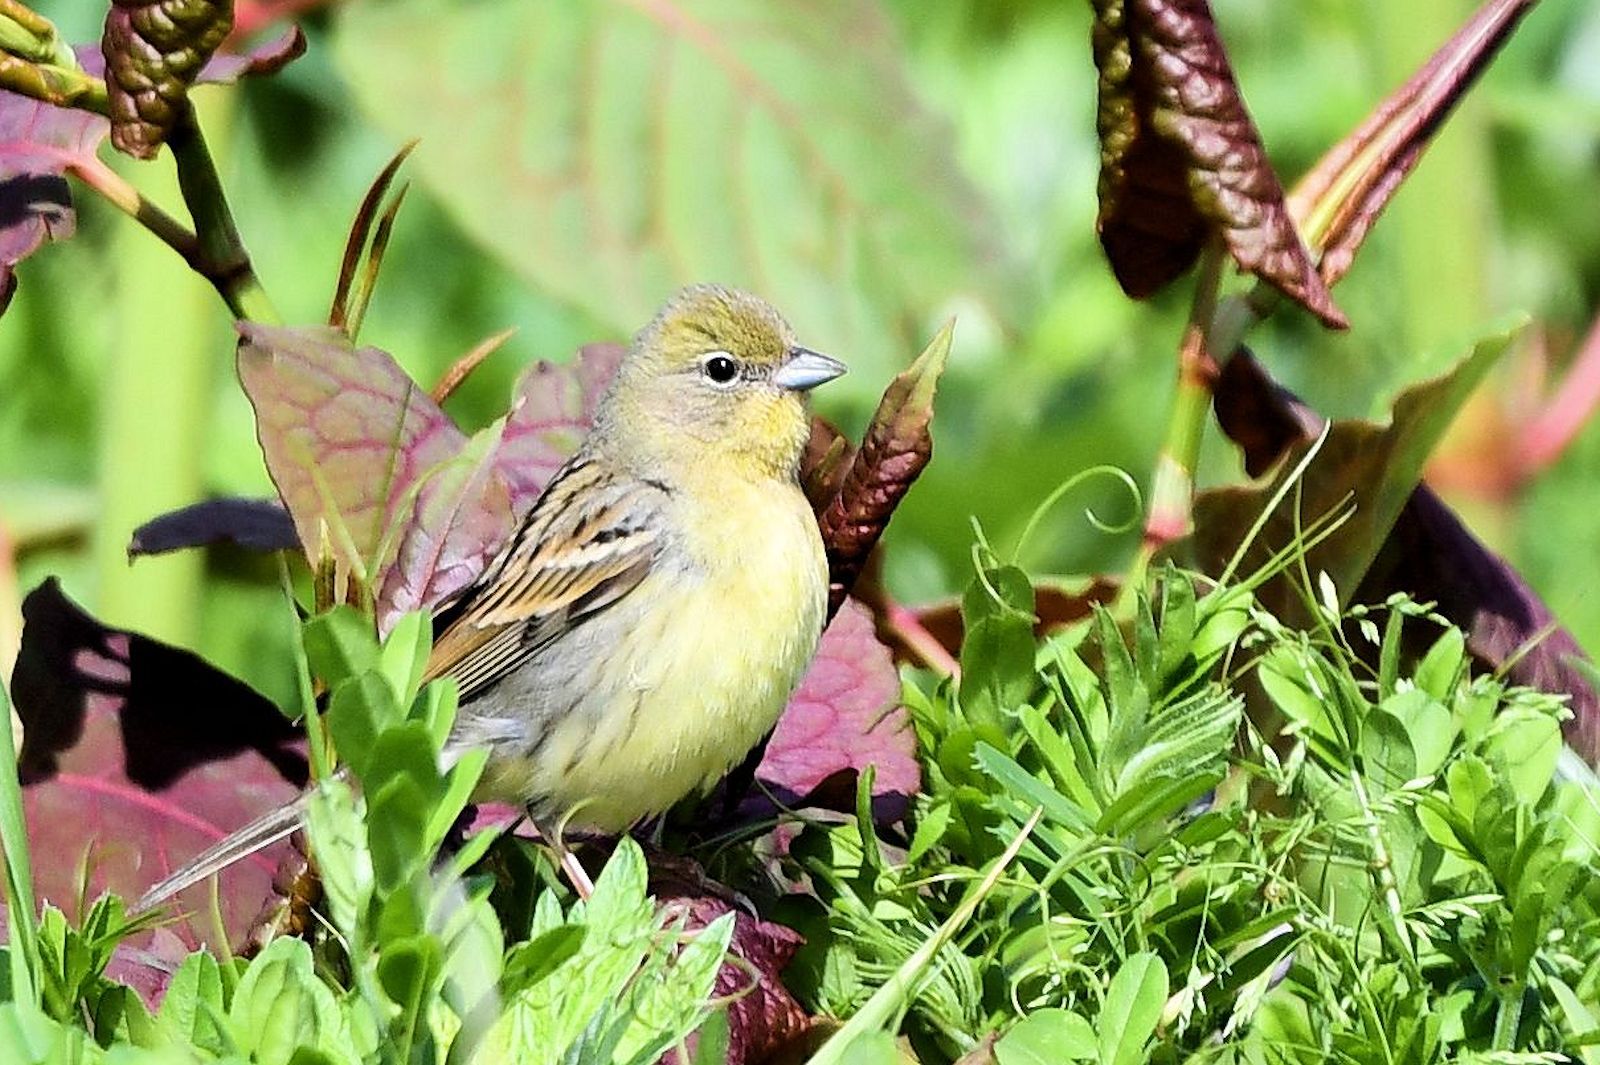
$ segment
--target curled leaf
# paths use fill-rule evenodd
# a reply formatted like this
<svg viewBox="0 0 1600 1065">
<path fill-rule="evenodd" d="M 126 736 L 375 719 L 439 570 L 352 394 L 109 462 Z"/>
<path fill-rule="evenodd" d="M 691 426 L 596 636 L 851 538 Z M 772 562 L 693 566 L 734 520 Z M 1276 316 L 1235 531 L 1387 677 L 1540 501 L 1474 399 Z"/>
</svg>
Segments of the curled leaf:
<svg viewBox="0 0 1600 1065">
<path fill-rule="evenodd" d="M 1326 539 L 1306 551 L 1306 569 L 1313 575 L 1326 571 L 1345 603 L 1360 583 L 1420 479 L 1424 463 L 1462 405 L 1511 342 L 1512 332 L 1486 338 L 1449 372 L 1406 389 L 1396 400 L 1387 425 L 1363 420 L 1337 421 L 1286 501 L 1273 511 L 1242 564 L 1244 574 L 1266 561 L 1267 555 L 1301 539 L 1303 529 L 1344 508 L 1351 510 L 1348 519 Z M 1195 498 L 1195 544 L 1209 572 L 1218 573 L 1230 560 L 1283 481 L 1293 473 L 1293 462 L 1282 462 L 1267 477 L 1247 484 L 1207 490 Z M 1285 586 L 1279 599 L 1264 590 L 1262 599 L 1291 617 L 1297 615 L 1297 596 Z M 1227 405 L 1219 390 L 1218 409 Z"/>
<path fill-rule="evenodd" d="M 1335 284 L 1348 270 L 1367 233 L 1414 166 L 1444 121 L 1538 0 L 1489 0 L 1403 85 L 1383 100 L 1355 131 L 1334 146 L 1295 187 L 1287 204 L 1310 244 L 1322 250 L 1319 271 L 1328 286 Z"/>
<path fill-rule="evenodd" d="M 111 140 L 118 149 L 137 158 L 152 158 L 181 113 L 190 87 L 208 60 L 232 29 L 232 0 L 113 0 L 102 39 L 111 122 Z"/>
<path fill-rule="evenodd" d="M 954 323 L 948 321 L 908 369 L 895 377 L 885 392 L 861 444 L 833 496 L 817 516 L 830 567 L 830 611 L 842 604 L 896 508 L 932 456 L 931 424 L 935 392 L 949 355 Z"/>
<path fill-rule="evenodd" d="M 1093 50 L 1099 74 L 1098 128 L 1102 153 L 1097 226 L 1103 248 L 1120 285 L 1134 299 L 1149 296 L 1189 269 L 1213 233 L 1219 234 L 1241 269 L 1255 274 L 1337 329 L 1348 325 L 1317 272 L 1285 205 L 1283 191 L 1241 97 L 1206 0 L 1094 0 Z"/>
<path fill-rule="evenodd" d="M 251 550 L 262 551 L 294 550 L 301 546 L 294 524 L 280 501 L 274 500 L 218 498 L 191 505 L 159 516 L 135 529 L 127 549 L 130 558 L 226 542 Z"/>
</svg>

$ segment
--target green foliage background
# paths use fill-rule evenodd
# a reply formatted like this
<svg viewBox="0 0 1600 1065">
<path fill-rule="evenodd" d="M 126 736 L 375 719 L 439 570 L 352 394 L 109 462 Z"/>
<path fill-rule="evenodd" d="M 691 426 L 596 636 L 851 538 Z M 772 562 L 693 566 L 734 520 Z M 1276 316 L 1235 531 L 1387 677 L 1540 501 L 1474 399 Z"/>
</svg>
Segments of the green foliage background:
<svg viewBox="0 0 1600 1065">
<path fill-rule="evenodd" d="M 844 260 L 824 293 L 782 262 L 764 264 L 774 301 L 857 371 L 821 396 L 822 409 L 855 430 L 887 378 L 950 313 L 959 315 L 954 358 L 940 401 L 937 459 L 896 516 L 889 582 L 908 601 L 949 593 L 966 580 L 971 514 L 1007 545 L 1040 498 L 1067 476 L 1096 463 L 1115 463 L 1146 480 L 1163 428 L 1187 286 L 1149 305 L 1130 304 L 1117 289 L 1095 245 L 1094 71 L 1089 56 L 1087 3 L 886 0 L 880 37 L 850 43 L 875 59 L 865 74 L 804 43 L 811 24 L 830 25 L 860 4 L 771 4 L 772 25 L 791 33 L 756 71 L 882 131 L 883 150 L 856 154 L 837 177 L 844 194 L 897 205 L 890 275 Z M 515 372 L 532 357 L 563 359 L 581 341 L 622 337 L 672 285 L 713 275 L 734 213 L 751 213 L 754 237 L 809 223 L 814 206 L 780 146 L 758 137 L 736 144 L 715 98 L 680 91 L 652 104 L 659 79 L 626 61 L 601 65 L 575 101 L 601 134 L 591 193 L 600 210 L 625 216 L 639 196 L 668 196 L 676 239 L 712 249 L 650 266 L 623 285 L 574 247 L 567 276 L 542 241 L 536 194 L 486 178 L 449 196 L 434 194 L 457 146 L 493 137 L 505 110 L 465 108 L 448 96 L 395 101 L 392 85 L 465 84 L 586 47 L 626 48 L 649 4 L 573 3 L 564 34 L 534 42 L 523 24 L 492 33 L 501 4 L 398 0 L 385 5 L 334 5 L 309 19 L 310 54 L 274 78 L 198 93 L 203 121 L 260 276 L 288 322 L 323 318 L 348 220 L 371 177 L 407 135 L 426 134 L 365 335 L 426 382 L 483 336 L 511 324 L 520 332 L 451 402 L 462 423 L 477 426 L 502 409 Z M 289 678 L 263 673 L 265 643 L 283 640 L 272 574 L 228 553 L 125 562 L 127 534 L 146 517 L 210 494 L 269 494 L 247 405 L 232 376 L 230 327 L 220 301 L 166 249 L 86 194 L 75 239 L 24 263 L 17 298 L 0 323 L 0 521 L 20 547 L 19 590 L 53 571 L 99 616 L 189 645 L 287 701 Z M 1337 296 L 1355 325 L 1347 335 L 1327 334 L 1303 315 L 1284 314 L 1255 335 L 1254 347 L 1282 380 L 1330 415 L 1373 414 L 1403 384 L 1440 369 L 1501 313 L 1531 311 L 1558 361 L 1572 349 L 1600 300 L 1600 212 L 1594 209 L 1600 131 L 1600 9 L 1581 0 L 1546 0 L 1528 19 L 1383 219 Z M 1214 0 L 1241 85 L 1280 171 L 1290 180 L 1342 135 L 1476 6 L 1468 0 Z M 1600 558 L 1593 495 L 1600 476 L 1600 429 L 1591 427 L 1557 466 L 1512 498 L 1466 505 L 1473 527 L 1516 562 L 1591 651 L 1600 651 L 1600 596 L 1571 560 Z M 1114 569 L 1131 546 L 1066 513 L 1032 540 L 1026 562 L 1038 572 Z M 433 18 L 450 47 L 425 58 L 375 22 Z M 664 114 L 657 163 L 635 160 L 626 136 L 646 100 Z M 56 3 L 41 6 L 74 41 L 98 38 L 99 5 Z M 162 203 L 177 205 L 165 163 L 119 167 Z M 715 36 L 739 32 L 738 6 L 683 4 Z M 732 165 L 760 178 L 749 200 L 721 193 Z M 1206 453 L 1210 478 L 1236 475 L 1230 450 L 1213 438 Z M 1107 487 L 1074 498 L 1113 516 L 1128 504 Z M 1495 439 L 1492 397 L 1463 419 Z M 1503 396 L 1527 363 L 1511 358 L 1489 393 Z M 929 116 L 911 138 L 895 124 L 918 107 Z M 536 93 L 512 105 L 555 108 L 561 100 Z M 982 248 L 952 258 L 971 230 Z"/>
</svg>

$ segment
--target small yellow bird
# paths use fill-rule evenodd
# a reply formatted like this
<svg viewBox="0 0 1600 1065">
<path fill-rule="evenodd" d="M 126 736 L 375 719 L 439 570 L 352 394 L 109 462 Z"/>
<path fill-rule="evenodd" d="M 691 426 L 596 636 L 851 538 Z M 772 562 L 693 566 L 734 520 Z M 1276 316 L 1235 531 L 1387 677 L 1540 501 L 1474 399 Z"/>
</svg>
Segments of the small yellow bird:
<svg viewBox="0 0 1600 1065">
<path fill-rule="evenodd" d="M 462 701 L 445 759 L 477 747 L 491 752 L 475 798 L 524 805 L 582 893 L 588 879 L 551 828 L 555 819 L 614 833 L 716 782 L 773 727 L 816 650 L 826 611 L 827 565 L 817 525 L 797 478 L 809 428 L 805 393 L 846 372 L 841 362 L 799 346 L 785 320 L 763 299 L 716 285 L 683 289 L 636 337 L 578 450 L 550 481 L 513 536 L 476 583 L 442 611 L 427 677 L 455 677 Z M 304 798 L 225 839 L 148 891 L 138 908 L 148 908 L 294 830 L 304 818 Z"/>
</svg>

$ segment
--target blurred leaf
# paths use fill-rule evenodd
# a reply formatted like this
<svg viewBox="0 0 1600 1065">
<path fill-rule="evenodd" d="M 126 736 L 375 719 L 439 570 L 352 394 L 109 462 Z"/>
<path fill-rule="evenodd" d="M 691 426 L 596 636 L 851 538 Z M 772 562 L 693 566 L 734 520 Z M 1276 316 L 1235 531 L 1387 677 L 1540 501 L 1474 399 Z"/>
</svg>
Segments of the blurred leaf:
<svg viewBox="0 0 1600 1065">
<path fill-rule="evenodd" d="M 912 98 L 898 41 L 876 3 L 751 5 L 732 0 L 616 5 L 587 0 L 555 5 L 492 0 L 464 7 L 438 0 L 404 1 L 339 7 L 333 36 L 336 59 L 362 106 L 391 135 L 423 137 L 417 161 L 421 181 L 483 246 L 492 249 L 541 290 L 578 307 L 613 332 L 634 330 L 672 288 L 710 278 L 763 293 L 785 309 L 802 334 L 860 367 L 906 346 L 930 307 L 968 293 L 1000 299 L 1008 289 L 996 282 L 990 220 L 966 183 L 947 136 Z"/>
<path fill-rule="evenodd" d="M 105 58 L 113 144 L 120 150 L 141 159 L 151 159 L 187 104 L 187 93 L 202 67 L 232 30 L 232 0 L 113 0 L 105 25 L 102 47 Z"/>
<path fill-rule="evenodd" d="M 842 770 L 862 771 L 874 766 L 875 815 L 881 822 L 899 818 L 921 785 L 914 735 L 904 710 L 899 707 L 900 679 L 887 648 L 876 639 L 870 613 L 858 603 L 847 601 L 825 631 L 817 654 L 775 729 L 756 774 L 757 780 L 785 805 L 804 805 L 808 798 L 815 803 L 817 788 Z M 765 799 L 757 793 L 746 800 L 747 811 L 768 808 Z M 843 803 L 827 803 L 853 810 L 853 785 Z"/>
<path fill-rule="evenodd" d="M 1436 610 L 1467 632 L 1467 650 L 1494 669 L 1506 669 L 1511 681 L 1541 690 L 1569 694 L 1574 716 L 1564 724 L 1567 740 L 1590 764 L 1600 762 L 1600 695 L 1585 668 L 1588 660 L 1573 636 L 1512 566 L 1476 539 L 1441 499 L 1423 484 L 1409 496 L 1352 598 L 1357 601 L 1378 602 L 1397 590 L 1436 604 Z M 1320 430 L 1322 418 L 1276 384 L 1243 350 L 1225 365 L 1216 393 L 1217 413 L 1225 432 L 1243 447 L 1247 470 L 1259 476 L 1292 447 L 1306 445 Z"/>
<path fill-rule="evenodd" d="M 12 693 L 25 730 L 21 762 L 39 895 L 63 906 L 78 896 L 79 863 L 88 863 L 90 894 L 108 888 L 133 898 L 196 853 L 260 813 L 293 797 L 306 779 L 306 764 L 296 748 L 300 733 L 272 705 L 248 687 L 185 652 L 139 635 L 105 628 L 71 604 L 52 579 L 31 593 L 24 603 L 23 645 L 12 679 Z M 223 877 L 222 910 L 227 928 L 236 936 L 247 930 L 270 886 L 280 848 L 240 863 Z"/>
<path fill-rule="evenodd" d="M 897 506 L 931 458 L 933 445 L 930 430 L 935 392 L 949 355 L 954 323 L 948 321 L 909 368 L 895 377 L 884 393 L 863 440 L 831 501 L 819 512 L 818 521 L 830 563 L 830 609 L 837 609 L 849 592 Z"/>
<path fill-rule="evenodd" d="M 1319 276 L 1285 206 L 1283 190 L 1241 96 L 1206 0 L 1094 0 L 1093 54 L 1100 73 L 1098 126 L 1101 145 L 1099 237 L 1123 291 L 1135 298 L 1149 297 L 1190 268 L 1213 233 L 1219 233 L 1239 267 L 1262 278 L 1336 329 L 1348 325 Z"/>
<path fill-rule="evenodd" d="M 1327 572 L 1343 601 L 1349 602 L 1419 482 L 1422 467 L 1460 407 L 1511 342 L 1511 332 L 1481 340 L 1450 372 L 1407 389 L 1395 400 L 1388 424 L 1356 420 L 1336 422 L 1290 495 L 1269 517 L 1239 570 L 1248 574 L 1272 553 L 1299 539 L 1301 529 L 1354 501 L 1354 514 L 1327 539 L 1308 550 L 1304 566 L 1311 575 Z M 1276 465 L 1274 474 L 1248 484 L 1209 489 L 1196 496 L 1194 545 L 1203 567 L 1212 574 L 1221 572 L 1309 443 L 1301 441 Z M 1218 414 L 1230 436 L 1238 423 L 1233 417 L 1233 383 L 1249 374 L 1248 366 L 1232 367 L 1249 357 L 1241 351 L 1231 359 L 1217 390 Z M 1305 607 L 1281 579 L 1275 594 L 1270 586 L 1262 590 L 1261 601 L 1285 620 L 1300 617 Z M 1287 425 L 1294 416 L 1278 408 L 1273 415 Z M 1248 406 L 1253 411 L 1271 405 L 1264 401 Z"/>
<path fill-rule="evenodd" d="M 274 500 L 218 498 L 191 505 L 155 518 L 135 530 L 126 549 L 130 558 L 226 542 L 255 551 L 299 550 L 300 543 L 292 520 L 280 501 Z"/>
<path fill-rule="evenodd" d="M 1344 277 L 1368 232 L 1456 106 L 1538 0 L 1489 0 L 1403 85 L 1384 99 L 1358 128 L 1328 151 L 1313 169 L 1300 180 L 1289 196 L 1288 207 L 1311 245 L 1323 252 L 1317 269 L 1329 287 Z"/>
</svg>

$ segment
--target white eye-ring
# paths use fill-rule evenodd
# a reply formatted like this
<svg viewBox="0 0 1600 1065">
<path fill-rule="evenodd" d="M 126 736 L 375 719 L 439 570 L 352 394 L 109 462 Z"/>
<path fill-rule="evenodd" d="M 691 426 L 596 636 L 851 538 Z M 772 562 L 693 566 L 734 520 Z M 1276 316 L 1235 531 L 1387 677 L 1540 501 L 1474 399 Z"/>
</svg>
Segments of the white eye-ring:
<svg viewBox="0 0 1600 1065">
<path fill-rule="evenodd" d="M 727 352 L 718 350 L 709 352 L 702 356 L 700 363 L 702 374 L 712 383 L 719 386 L 728 386 L 739 378 L 741 370 L 740 362 Z"/>
</svg>

